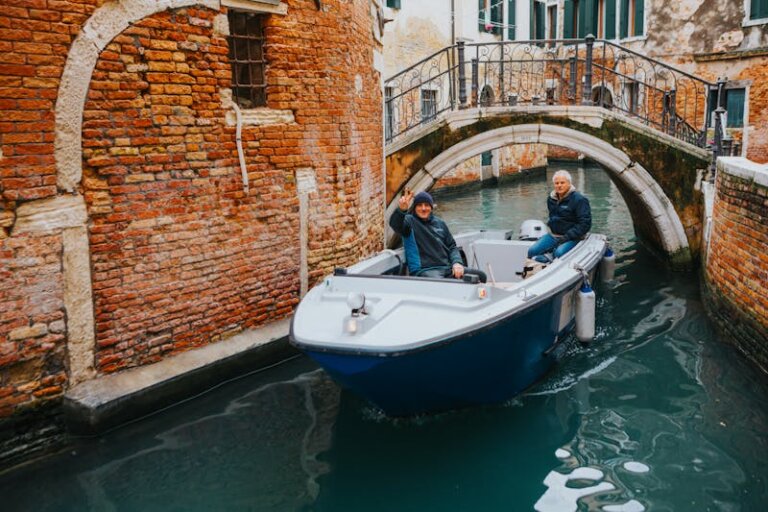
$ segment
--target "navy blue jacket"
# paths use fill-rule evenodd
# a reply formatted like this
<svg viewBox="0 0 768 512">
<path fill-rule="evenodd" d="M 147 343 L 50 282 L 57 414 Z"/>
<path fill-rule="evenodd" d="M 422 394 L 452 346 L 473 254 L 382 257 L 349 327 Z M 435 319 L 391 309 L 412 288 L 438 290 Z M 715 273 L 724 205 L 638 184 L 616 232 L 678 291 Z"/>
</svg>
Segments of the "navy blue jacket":
<svg viewBox="0 0 768 512">
<path fill-rule="evenodd" d="M 591 229 L 591 209 L 588 199 L 580 193 L 572 189 L 572 191 L 561 200 L 559 202 L 554 192 L 547 198 L 547 205 L 549 213 L 549 218 L 548 225 L 553 234 L 564 236 L 566 240 L 579 240 L 585 236 Z"/>
<path fill-rule="evenodd" d="M 389 224 L 395 232 L 402 237 L 409 271 L 411 275 L 417 275 L 421 271 L 436 268 L 449 268 L 456 263 L 462 263 L 462 259 L 453 237 L 444 221 L 432 214 L 424 221 L 415 215 L 404 212 L 398 208 L 390 217 Z"/>
</svg>

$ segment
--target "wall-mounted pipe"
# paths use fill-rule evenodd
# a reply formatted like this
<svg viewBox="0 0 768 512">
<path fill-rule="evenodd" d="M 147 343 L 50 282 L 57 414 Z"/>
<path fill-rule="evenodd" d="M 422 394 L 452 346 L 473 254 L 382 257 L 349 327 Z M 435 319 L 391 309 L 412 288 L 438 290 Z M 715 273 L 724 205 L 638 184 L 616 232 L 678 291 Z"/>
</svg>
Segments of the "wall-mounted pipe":
<svg viewBox="0 0 768 512">
<path fill-rule="evenodd" d="M 236 116 L 236 143 L 244 191 L 247 195 L 249 192 L 249 184 L 248 177 L 242 144 L 242 115 L 239 106 L 233 102 L 232 107 Z"/>
</svg>

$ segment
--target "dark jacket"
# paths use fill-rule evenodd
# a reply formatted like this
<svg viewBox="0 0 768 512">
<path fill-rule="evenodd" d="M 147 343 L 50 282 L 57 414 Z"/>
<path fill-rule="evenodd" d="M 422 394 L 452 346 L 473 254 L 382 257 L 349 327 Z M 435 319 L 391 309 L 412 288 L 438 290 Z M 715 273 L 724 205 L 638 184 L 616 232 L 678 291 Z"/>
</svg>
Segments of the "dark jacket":
<svg viewBox="0 0 768 512">
<path fill-rule="evenodd" d="M 553 234 L 564 236 L 566 240 L 579 240 L 585 236 L 591 229 L 591 210 L 589 202 L 587 198 L 573 188 L 562 200 L 558 200 L 554 192 L 547 198 L 547 205 L 549 213 L 549 218 L 548 225 Z"/>
<path fill-rule="evenodd" d="M 389 224 L 395 232 L 402 237 L 409 271 L 411 275 L 417 275 L 421 271 L 436 268 L 449 268 L 456 263 L 463 263 L 454 239 L 444 221 L 432 214 L 424 221 L 412 214 L 404 212 L 398 208 L 390 217 Z"/>
</svg>

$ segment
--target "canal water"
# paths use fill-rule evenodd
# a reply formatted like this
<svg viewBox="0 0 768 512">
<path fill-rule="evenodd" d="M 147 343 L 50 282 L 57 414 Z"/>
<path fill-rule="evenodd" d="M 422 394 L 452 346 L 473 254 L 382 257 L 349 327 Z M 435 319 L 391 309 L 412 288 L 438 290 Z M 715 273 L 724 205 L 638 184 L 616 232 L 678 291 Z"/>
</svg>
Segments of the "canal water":
<svg viewBox="0 0 768 512">
<path fill-rule="evenodd" d="M 64 453 L 0 477 L 0 511 L 138 511 L 421 511 L 555 511 L 600 510 L 609 512 L 670 511 L 763 511 L 768 499 L 768 384 L 729 345 L 718 339 L 702 308 L 697 274 L 670 272 L 636 243 L 628 211 L 618 191 L 601 169 L 574 170 L 576 185 L 591 198 L 595 231 L 608 234 L 618 257 L 617 281 L 598 287 L 598 338 L 588 347 L 572 341 L 558 367 L 525 394 L 504 404 L 408 419 L 389 419 L 364 401 L 339 388 L 303 356 L 228 383 L 194 399 L 95 439 L 80 439 Z M 453 229 L 516 227 L 525 218 L 544 218 L 548 181 L 540 177 L 464 193 L 437 196 L 437 210 Z"/>
</svg>

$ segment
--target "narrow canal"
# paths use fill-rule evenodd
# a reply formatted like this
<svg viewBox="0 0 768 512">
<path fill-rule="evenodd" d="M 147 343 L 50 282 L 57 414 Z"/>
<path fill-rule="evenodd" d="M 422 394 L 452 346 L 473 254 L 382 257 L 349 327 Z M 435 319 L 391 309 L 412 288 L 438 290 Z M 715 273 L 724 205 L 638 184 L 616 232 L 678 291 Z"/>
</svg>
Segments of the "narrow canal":
<svg viewBox="0 0 768 512">
<path fill-rule="evenodd" d="M 0 477 L 3 511 L 329 511 L 568 511 L 573 510 L 636 511 L 761 511 L 768 500 L 768 383 L 730 347 L 717 338 L 703 311 L 697 274 L 671 273 L 636 243 L 628 211 L 619 193 L 600 168 L 575 171 L 575 184 L 591 198 L 595 231 L 608 234 L 618 255 L 617 281 L 599 288 L 597 340 L 587 347 L 572 342 L 562 363 L 526 394 L 505 404 L 411 419 L 388 419 L 364 402 L 338 387 L 304 357 L 229 383 L 143 421 L 128 425 L 98 439 L 83 439 L 65 453 Z M 439 212 L 455 232 L 474 227 L 499 228 L 517 227 L 524 218 L 545 218 L 544 199 L 550 185 L 542 175 L 534 179 L 437 198 Z"/>
</svg>

